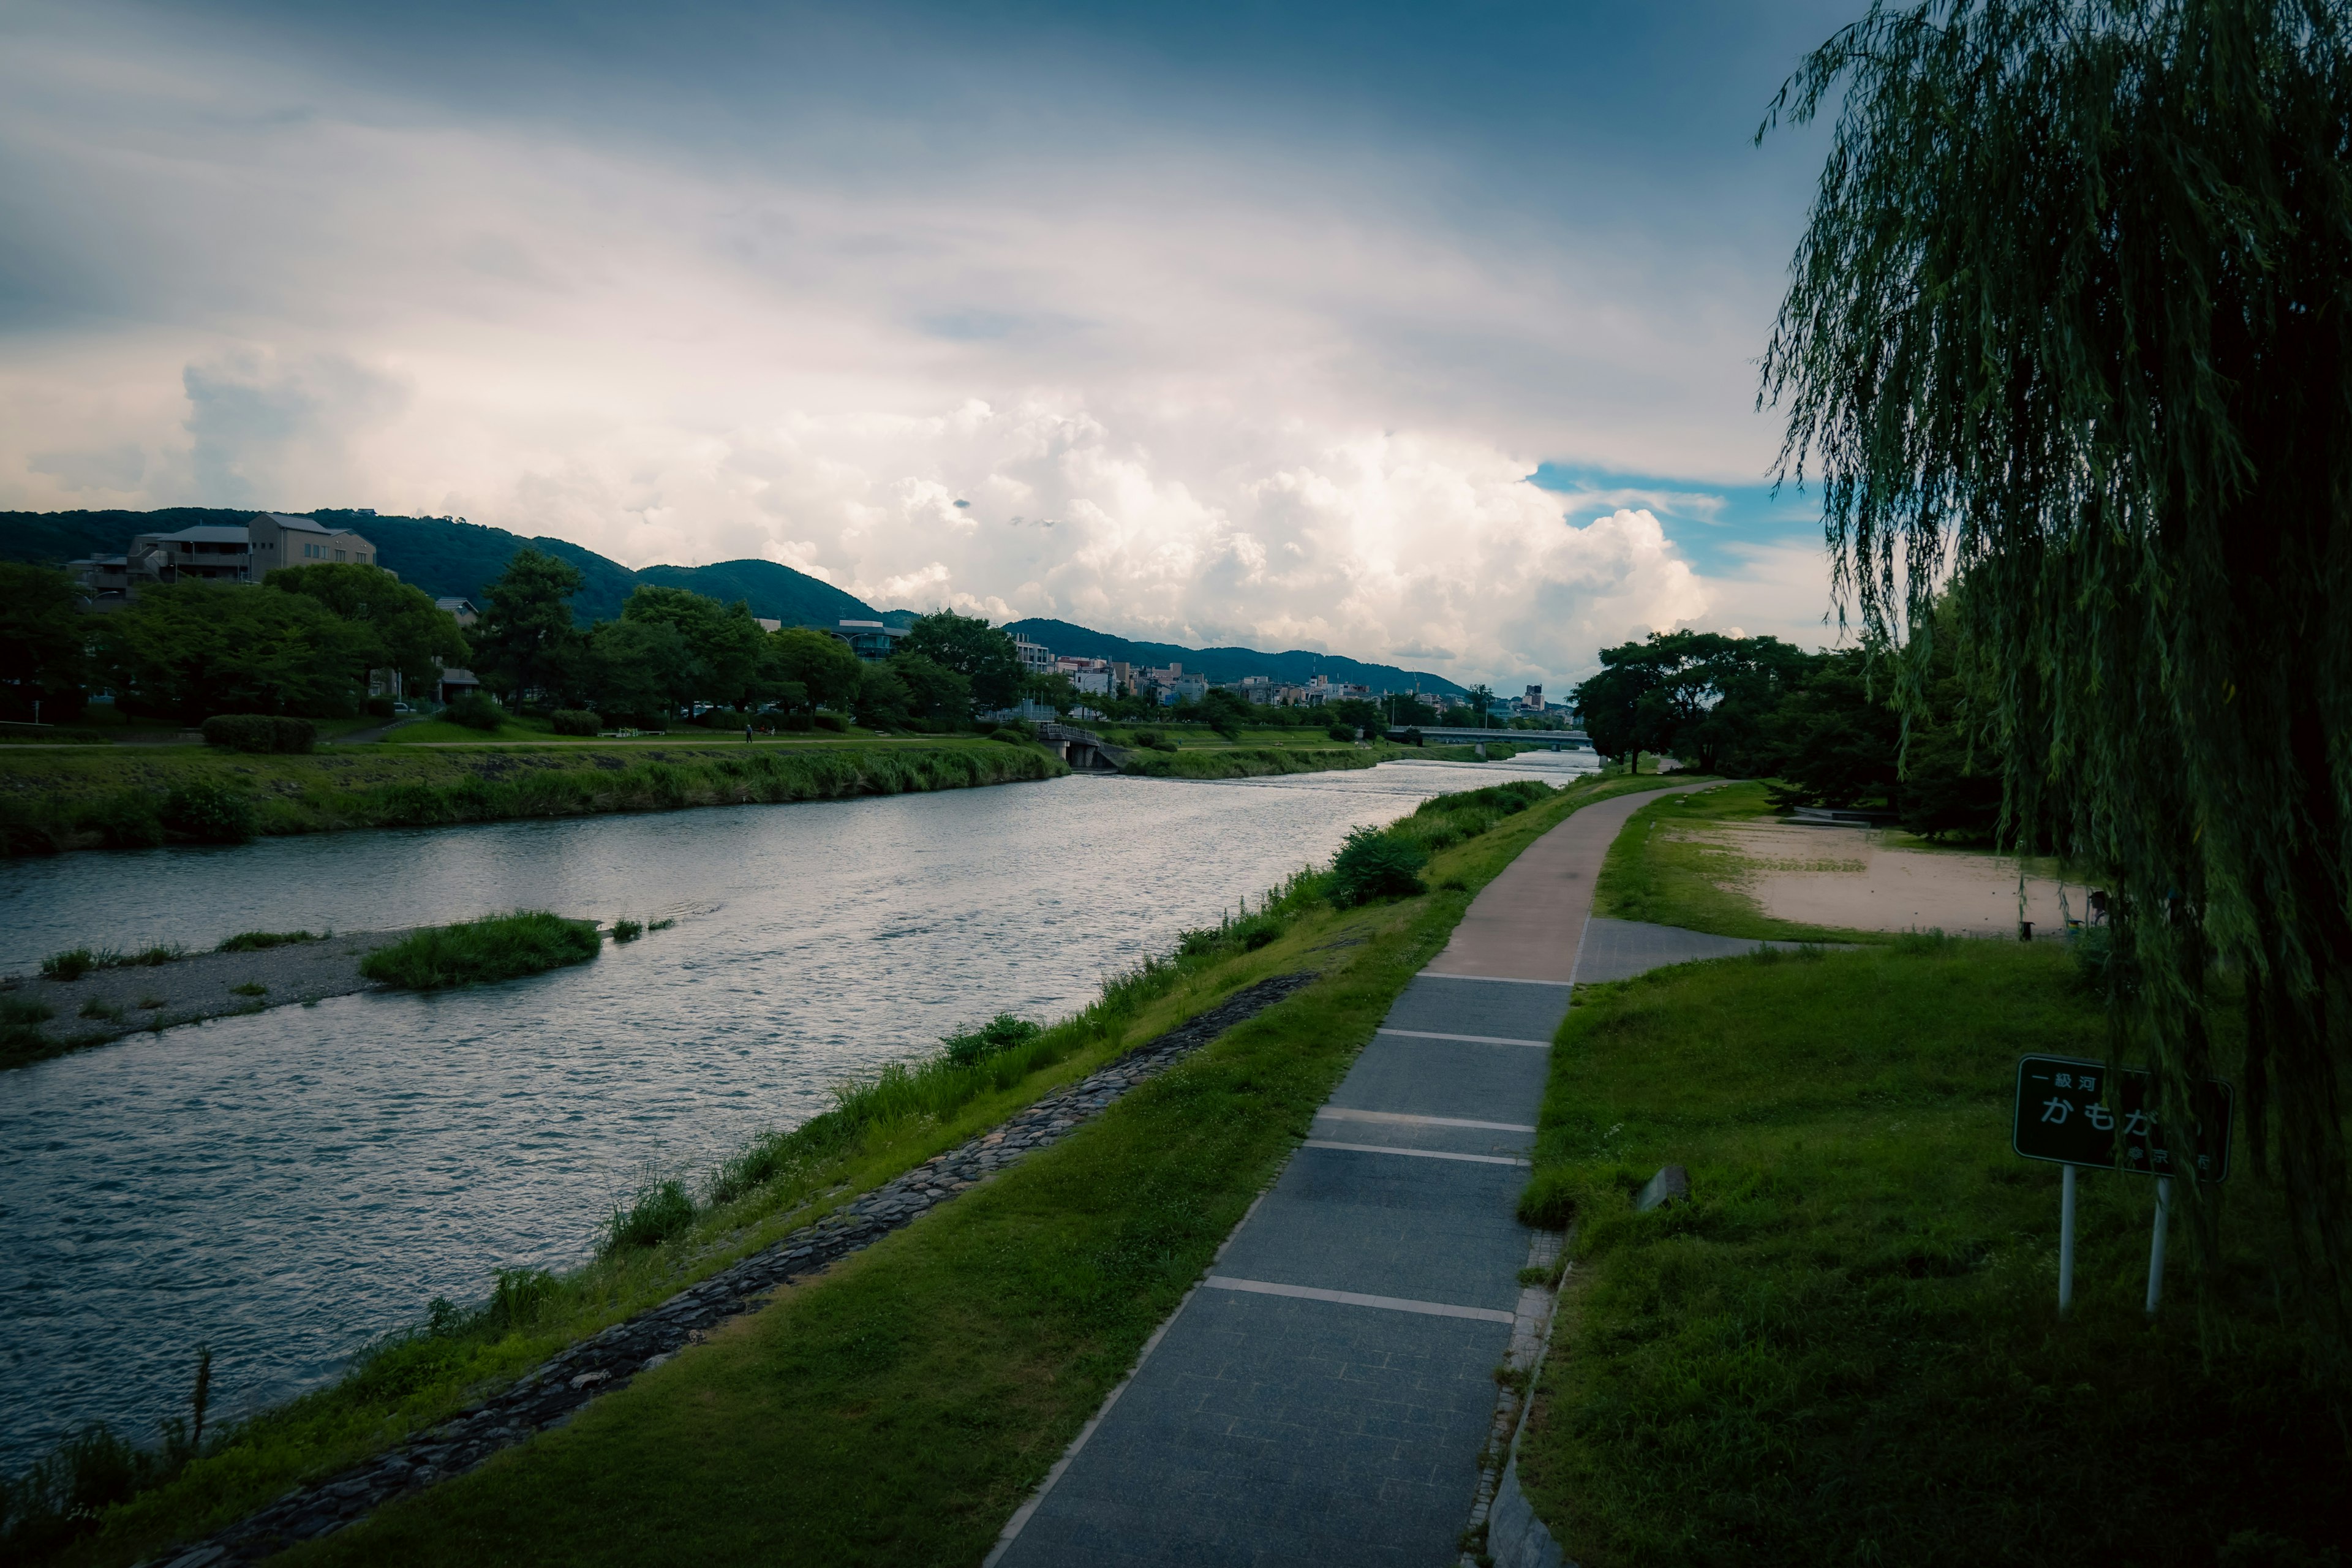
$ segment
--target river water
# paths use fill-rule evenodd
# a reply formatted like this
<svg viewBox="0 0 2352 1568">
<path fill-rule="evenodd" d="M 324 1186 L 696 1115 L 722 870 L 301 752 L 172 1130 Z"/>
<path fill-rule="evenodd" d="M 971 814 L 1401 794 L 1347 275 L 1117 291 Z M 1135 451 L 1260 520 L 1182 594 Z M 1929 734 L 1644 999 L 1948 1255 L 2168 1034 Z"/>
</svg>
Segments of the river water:
<svg viewBox="0 0 2352 1568">
<path fill-rule="evenodd" d="M 1082 1007 L 1107 978 L 1334 849 L 1350 827 L 1393 819 L 1429 795 L 1521 776 L 1560 781 L 1592 765 L 1588 752 L 1480 765 L 1408 761 L 1360 772 L 1212 784 L 1095 776 L 887 798 L 268 840 L 238 848 L 79 855 L 0 866 L 0 973 L 27 973 L 43 954 L 77 945 L 205 947 L 243 929 L 383 930 L 521 907 L 678 921 L 586 965 L 482 990 L 436 995 L 362 994 L 147 1035 L 0 1076 L 0 1470 L 10 1473 L 82 1424 L 101 1418 L 140 1441 L 184 1403 L 197 1345 L 213 1349 L 215 1409 L 235 1415 L 320 1385 L 373 1337 L 419 1319 L 431 1298 L 480 1299 L 495 1268 L 581 1263 L 612 1205 L 648 1172 L 697 1174 L 751 1136 L 824 1110 L 831 1085 L 932 1047 L 939 1037 L 1004 1009 L 1045 1020 Z"/>
</svg>

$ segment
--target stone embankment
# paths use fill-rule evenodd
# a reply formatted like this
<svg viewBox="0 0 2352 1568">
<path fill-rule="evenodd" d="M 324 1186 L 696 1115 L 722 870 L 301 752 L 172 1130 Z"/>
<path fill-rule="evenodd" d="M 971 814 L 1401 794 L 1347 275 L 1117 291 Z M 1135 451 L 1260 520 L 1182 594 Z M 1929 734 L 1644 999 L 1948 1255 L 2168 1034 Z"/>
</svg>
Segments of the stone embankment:
<svg viewBox="0 0 2352 1568">
<path fill-rule="evenodd" d="M 1318 976 L 1310 971 L 1265 979 L 1118 1058 L 1078 1082 L 1036 1101 L 996 1128 L 915 1168 L 653 1308 L 564 1351 L 481 1404 L 362 1466 L 292 1493 L 205 1541 L 151 1560 L 150 1568 L 215 1568 L 252 1562 L 353 1523 L 387 1501 L 478 1467 L 498 1451 L 570 1421 L 585 1403 L 668 1361 L 725 1321 L 764 1306 L 774 1290 L 855 1253 L 1090 1121 L 1132 1089 Z"/>
</svg>

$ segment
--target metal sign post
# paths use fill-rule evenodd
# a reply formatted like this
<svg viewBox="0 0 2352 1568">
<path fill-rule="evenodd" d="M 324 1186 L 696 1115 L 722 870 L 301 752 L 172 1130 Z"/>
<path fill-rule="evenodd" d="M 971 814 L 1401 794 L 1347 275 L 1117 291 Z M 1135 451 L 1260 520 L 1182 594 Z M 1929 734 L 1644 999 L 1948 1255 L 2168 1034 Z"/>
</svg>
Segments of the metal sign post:
<svg viewBox="0 0 2352 1568">
<path fill-rule="evenodd" d="M 2140 1069 L 2110 1069 L 2102 1062 L 2029 1055 L 2019 1060 L 2011 1147 L 2021 1157 L 2057 1163 L 2063 1166 L 2058 1305 L 2062 1313 L 2072 1304 L 2077 1170 L 2105 1168 L 2158 1177 L 2158 1197 L 2146 1309 L 2153 1315 L 2159 1301 L 2173 1174 L 2191 1172 L 2200 1182 L 2221 1183 L 2228 1175 L 2233 1101 L 2231 1087 L 2220 1079 L 2202 1079 L 2196 1087 L 2185 1141 L 2153 1118 L 2153 1077 Z"/>
</svg>

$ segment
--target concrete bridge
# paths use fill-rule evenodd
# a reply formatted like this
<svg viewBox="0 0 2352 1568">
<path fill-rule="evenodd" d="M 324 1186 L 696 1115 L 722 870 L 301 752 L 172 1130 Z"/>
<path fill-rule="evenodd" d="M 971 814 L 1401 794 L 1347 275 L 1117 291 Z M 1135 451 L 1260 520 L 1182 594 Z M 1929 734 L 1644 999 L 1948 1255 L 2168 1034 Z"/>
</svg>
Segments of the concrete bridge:
<svg viewBox="0 0 2352 1568">
<path fill-rule="evenodd" d="M 1518 749 L 1543 749 L 1556 751 L 1593 751 L 1589 736 L 1580 731 L 1508 730 L 1438 726 L 1419 726 L 1418 731 L 1427 744 L 1505 743 Z"/>
<path fill-rule="evenodd" d="M 1126 749 L 1112 745 L 1092 731 L 1056 721 L 1037 721 L 1034 727 L 1038 741 L 1069 764 L 1074 771 L 1117 772 L 1129 753 Z"/>
</svg>

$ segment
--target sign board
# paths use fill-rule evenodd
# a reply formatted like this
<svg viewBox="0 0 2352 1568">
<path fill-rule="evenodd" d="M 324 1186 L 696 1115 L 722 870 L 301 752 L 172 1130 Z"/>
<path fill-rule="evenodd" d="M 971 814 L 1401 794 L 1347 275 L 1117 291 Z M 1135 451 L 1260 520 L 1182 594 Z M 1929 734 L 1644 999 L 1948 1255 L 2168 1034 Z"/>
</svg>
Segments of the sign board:
<svg viewBox="0 0 2352 1568">
<path fill-rule="evenodd" d="M 2195 1174 L 2201 1182 L 2221 1183 L 2228 1173 L 2233 1099 L 2230 1085 L 2219 1079 L 2200 1080 L 2189 1128 L 2158 1125 L 2149 1108 L 2153 1098 L 2151 1075 L 2137 1068 L 2110 1069 L 2102 1062 L 2030 1055 L 2019 1061 L 2012 1149 L 2025 1158 L 2164 1176 Z"/>
</svg>

